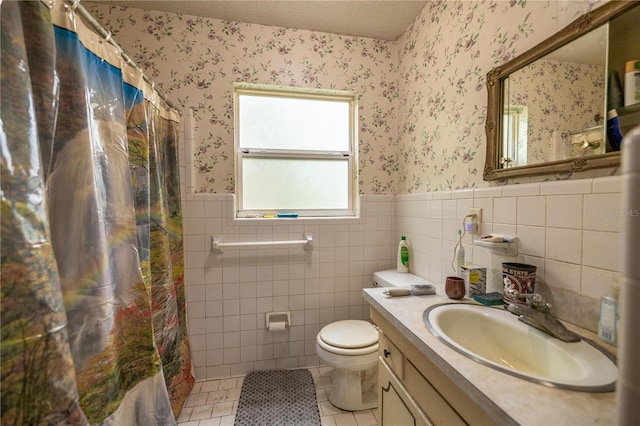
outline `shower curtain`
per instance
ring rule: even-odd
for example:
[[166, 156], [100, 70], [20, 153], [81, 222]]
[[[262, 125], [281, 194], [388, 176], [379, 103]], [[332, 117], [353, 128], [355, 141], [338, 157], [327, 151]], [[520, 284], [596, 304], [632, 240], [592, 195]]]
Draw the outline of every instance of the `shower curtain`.
[[1, 268], [0, 302], [1, 324], [1, 424], [96, 424], [133, 425], [173, 424], [193, 384], [189, 346], [186, 334], [178, 147], [179, 115], [164, 103], [139, 70], [126, 64], [119, 50], [88, 29], [70, 6], [59, 0], [52, 5], [38, 1], [5, 1], [1, 3], [0, 182], [1, 219], [0, 240]]

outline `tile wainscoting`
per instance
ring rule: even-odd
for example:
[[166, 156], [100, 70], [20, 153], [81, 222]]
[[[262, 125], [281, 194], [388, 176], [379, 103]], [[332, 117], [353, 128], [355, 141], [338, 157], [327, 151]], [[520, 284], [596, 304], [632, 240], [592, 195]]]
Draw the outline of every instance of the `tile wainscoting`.
[[[600, 178], [523, 184], [392, 196], [374, 195], [361, 196], [361, 217], [357, 219], [233, 219], [233, 195], [188, 195], [183, 199], [186, 285], [188, 322], [196, 379], [203, 380], [246, 374], [252, 370], [317, 366], [319, 361], [315, 352], [315, 335], [325, 324], [342, 319], [368, 319], [368, 308], [361, 295], [362, 288], [370, 287], [373, 272], [395, 267], [397, 243], [401, 235], [406, 235], [411, 247], [410, 271], [434, 282], [443, 282], [445, 277], [452, 274], [451, 265], [458, 229], [462, 229], [462, 220], [470, 207], [482, 207], [482, 234], [496, 233], [519, 236], [518, 257], [499, 255], [472, 244], [474, 236], [466, 234], [463, 241], [467, 260], [488, 268], [489, 287], [499, 288], [502, 261], [517, 261], [537, 265], [537, 288], [554, 307], [553, 312], [563, 319], [593, 331], [596, 327], [599, 299], [606, 291], [618, 270], [621, 218], [621, 179], [617, 176]], [[225, 248], [223, 254], [211, 253], [211, 236], [222, 234], [226, 242], [301, 239], [304, 232], [314, 233], [314, 250], [305, 252], [300, 246]], [[269, 332], [265, 330], [265, 312], [291, 310], [291, 326], [287, 331]]]
[[[394, 196], [361, 196], [361, 218], [351, 219], [250, 219], [234, 220], [234, 195], [190, 195], [184, 201], [185, 274], [188, 322], [196, 379], [201, 380], [245, 374], [253, 370], [317, 366], [319, 361], [315, 351], [315, 337], [323, 325], [342, 319], [368, 319], [368, 306], [363, 300], [362, 289], [371, 286], [373, 272], [395, 266], [395, 239], [393, 230]], [[246, 241], [299, 240], [308, 232], [313, 234], [313, 251], [297, 246], [226, 247], [222, 255], [210, 251], [212, 235], [222, 235], [225, 242]], [[270, 332], [265, 329], [265, 312], [291, 310], [291, 327], [284, 331]]]
[[621, 205], [622, 182], [619, 175], [599, 178], [488, 187], [470, 190], [448, 191], [419, 194], [397, 195], [395, 203], [394, 235], [404, 234], [411, 241], [413, 260], [411, 271], [435, 282], [443, 282], [445, 276], [454, 274], [451, 264], [458, 236], [457, 231], [462, 228], [462, 221], [470, 207], [482, 208], [481, 234], [514, 235], [518, 237], [518, 256], [508, 256], [497, 254], [486, 248], [472, 245], [479, 236], [466, 234], [463, 241], [467, 261], [487, 268], [489, 290], [501, 290], [501, 264], [507, 260], [537, 265], [536, 291], [542, 293], [552, 305], [552, 313], [565, 320], [595, 332], [599, 311], [599, 299], [606, 291], [619, 270], [620, 234], [622, 214]]

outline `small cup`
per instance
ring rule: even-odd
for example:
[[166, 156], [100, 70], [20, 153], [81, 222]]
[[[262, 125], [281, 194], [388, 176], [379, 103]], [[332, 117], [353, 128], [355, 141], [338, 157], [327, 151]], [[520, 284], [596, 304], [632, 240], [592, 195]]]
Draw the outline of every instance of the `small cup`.
[[445, 292], [448, 297], [452, 299], [462, 299], [465, 295], [465, 283], [464, 279], [456, 276], [447, 276], [445, 282]]

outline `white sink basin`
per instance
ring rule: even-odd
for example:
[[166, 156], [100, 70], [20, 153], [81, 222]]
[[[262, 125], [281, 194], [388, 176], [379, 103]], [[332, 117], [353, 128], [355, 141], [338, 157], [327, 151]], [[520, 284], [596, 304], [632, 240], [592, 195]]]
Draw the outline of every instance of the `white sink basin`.
[[608, 392], [613, 390], [619, 373], [614, 358], [587, 340], [573, 343], [566, 343], [519, 321], [517, 316], [501, 308], [492, 308], [480, 305], [460, 303], [447, 303], [433, 306], [424, 311], [423, 319], [430, 332], [451, 348], [480, 363], [511, 375], [552, 387], [591, 392]]

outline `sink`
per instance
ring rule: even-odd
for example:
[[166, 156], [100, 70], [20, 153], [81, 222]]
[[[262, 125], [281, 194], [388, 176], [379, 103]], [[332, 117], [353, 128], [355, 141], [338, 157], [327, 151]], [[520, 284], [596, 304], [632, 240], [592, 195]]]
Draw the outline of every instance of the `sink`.
[[503, 309], [468, 303], [446, 303], [432, 306], [424, 311], [423, 320], [429, 331], [450, 348], [481, 364], [519, 378], [552, 387], [588, 392], [609, 392], [614, 390], [618, 374], [615, 358], [585, 338], [575, 343], [566, 343], [519, 321], [517, 316]]

